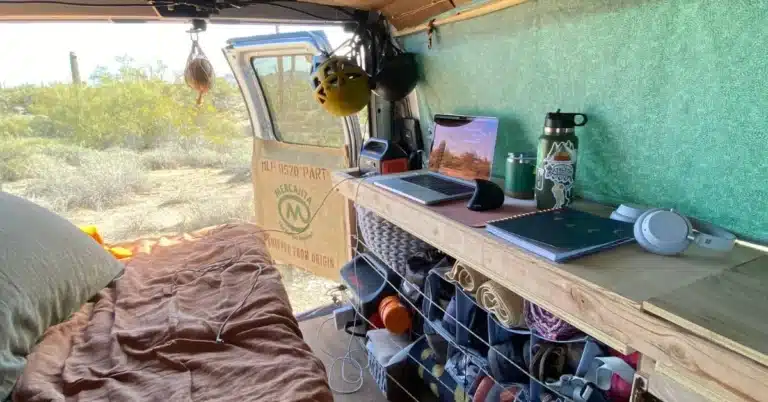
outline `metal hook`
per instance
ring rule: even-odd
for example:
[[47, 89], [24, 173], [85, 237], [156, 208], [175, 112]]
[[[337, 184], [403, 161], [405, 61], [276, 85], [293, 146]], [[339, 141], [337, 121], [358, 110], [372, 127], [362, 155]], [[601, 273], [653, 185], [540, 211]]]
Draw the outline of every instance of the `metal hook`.
[[190, 35], [190, 39], [194, 42], [198, 42], [198, 33], [206, 31], [207, 26], [207, 22], [202, 19], [192, 19], [192, 27], [187, 31]]
[[433, 39], [433, 35], [435, 31], [435, 26], [434, 24], [436, 20], [432, 18], [427, 24], [428, 47], [428, 49], [432, 49]]

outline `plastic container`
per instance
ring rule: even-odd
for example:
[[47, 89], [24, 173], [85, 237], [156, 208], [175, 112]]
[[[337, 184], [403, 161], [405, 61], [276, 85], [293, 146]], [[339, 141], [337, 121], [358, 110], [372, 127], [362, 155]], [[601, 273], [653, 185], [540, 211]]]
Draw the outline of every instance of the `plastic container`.
[[378, 310], [379, 303], [384, 297], [397, 294], [397, 292], [394, 286], [399, 286], [401, 278], [380, 260], [371, 254], [362, 252], [342, 267], [340, 271], [340, 275], [343, 282], [354, 294], [355, 304], [361, 306], [361, 312], [365, 317], [370, 319]]
[[396, 295], [386, 297], [380, 302], [378, 311], [385, 328], [391, 332], [399, 335], [405, 333], [411, 326], [411, 316], [407, 308], [402, 303]]

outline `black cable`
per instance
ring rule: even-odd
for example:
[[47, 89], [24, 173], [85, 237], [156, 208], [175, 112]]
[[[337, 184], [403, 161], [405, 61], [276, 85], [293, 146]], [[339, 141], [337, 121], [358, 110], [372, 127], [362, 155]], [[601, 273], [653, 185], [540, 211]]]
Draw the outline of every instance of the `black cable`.
[[316, 19], [323, 20], [328, 20], [328, 18], [315, 14], [296, 8], [282, 4], [278, 4], [274, 2], [270, 1], [260, 1], [256, 2], [250, 2], [240, 3], [241, 5], [262, 4], [278, 7], [289, 10], [309, 16]]
[[[87, 3], [70, 1], [54, 0], [0, 0], [0, 4], [51, 4], [71, 6], [94, 7], [153, 7], [158, 6], [162, 7], [177, 6], [188, 6], [203, 10], [219, 10], [215, 7], [211, 7], [204, 4], [198, 4], [174, 1], [148, 1], [145, 3], [115, 3], [111, 4], [99, 3]], [[277, 4], [276, 1], [285, 1], [283, 0], [272, 0], [260, 1], [255, 1], [235, 2], [225, 3], [237, 7], [242, 7], [261, 4], [278, 7], [302, 14], [317, 19], [325, 21], [330, 19], [325, 17], [290, 6], [282, 4]], [[353, 15], [345, 11], [339, 6], [330, 7], [337, 11], [349, 17]]]
[[354, 17], [354, 13], [350, 12], [349, 12], [344, 8], [340, 6], [329, 6], [344, 14], [348, 16], [349, 17]]

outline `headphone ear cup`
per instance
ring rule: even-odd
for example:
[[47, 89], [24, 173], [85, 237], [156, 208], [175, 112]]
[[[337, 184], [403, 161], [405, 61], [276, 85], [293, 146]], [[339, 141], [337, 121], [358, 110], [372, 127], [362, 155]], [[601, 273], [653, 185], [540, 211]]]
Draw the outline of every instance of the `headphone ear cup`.
[[[635, 238], [640, 246], [650, 252], [661, 255], [675, 255], [684, 251], [690, 243], [687, 234], [691, 232], [691, 223], [683, 216], [677, 213], [658, 208], [649, 210], [640, 215], [634, 225], [633, 229]], [[674, 233], [676, 232], [683, 233], [684, 231], [686, 235], [680, 238], [669, 238], [668, 233]], [[667, 232], [667, 233], [653, 233], [652, 230]], [[656, 219], [652, 225], [649, 219]], [[658, 222], [662, 219], [667, 219], [663, 222]], [[665, 214], [670, 216], [665, 218]], [[679, 226], [684, 224], [684, 228]]]
[[638, 244], [644, 249], [649, 252], [656, 253], [655, 248], [646, 238], [642, 230], [642, 223], [650, 213], [660, 210], [658, 209], [649, 209], [643, 213], [638, 217], [634, 223], [633, 230], [635, 238]]

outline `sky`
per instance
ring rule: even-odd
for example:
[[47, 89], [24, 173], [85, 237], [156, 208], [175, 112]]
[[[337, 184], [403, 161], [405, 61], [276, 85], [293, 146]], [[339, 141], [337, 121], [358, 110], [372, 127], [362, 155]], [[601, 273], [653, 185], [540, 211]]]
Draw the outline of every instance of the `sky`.
[[[36, 84], [56, 82], [71, 82], [69, 63], [69, 52], [74, 51], [77, 55], [82, 78], [86, 80], [98, 65], [114, 68], [117, 64], [115, 58], [128, 55], [141, 65], [155, 65], [159, 59], [173, 72], [182, 72], [191, 46], [188, 30], [191, 25], [183, 23], [166, 23], [120, 24], [99, 22], [75, 23], [52, 22], [48, 23], [0, 23], [0, 56], [0, 85], [8, 87], [24, 84]], [[225, 75], [231, 72], [221, 50], [230, 38], [276, 33], [274, 25], [230, 25], [210, 24], [207, 31], [199, 34], [199, 42], [206, 56], [211, 60], [217, 75]], [[347, 38], [341, 27], [324, 28], [333, 47], [338, 46]], [[317, 26], [308, 27], [296, 26], [280, 26], [280, 32], [322, 29]]]
[[451, 153], [458, 154], [469, 152], [475, 152], [478, 156], [492, 161], [495, 147], [498, 125], [498, 119], [477, 118], [469, 124], [457, 127], [445, 126], [435, 127], [434, 147], [442, 140], [446, 140], [447, 146]]

